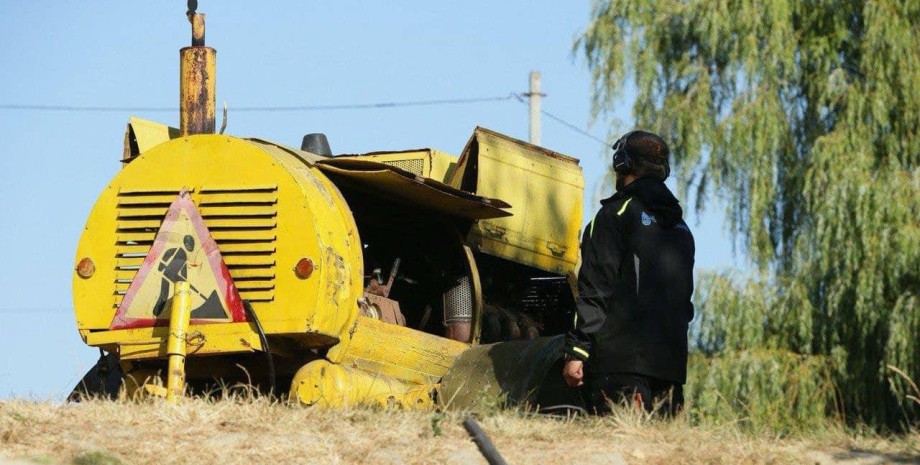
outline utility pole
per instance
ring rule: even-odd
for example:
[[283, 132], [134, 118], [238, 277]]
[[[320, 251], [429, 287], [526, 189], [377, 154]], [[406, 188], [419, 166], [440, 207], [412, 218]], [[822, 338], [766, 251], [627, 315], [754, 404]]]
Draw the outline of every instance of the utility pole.
[[536, 145], [540, 145], [541, 141], [541, 130], [540, 125], [541, 121], [540, 117], [541, 111], [541, 98], [547, 95], [540, 92], [540, 75], [539, 71], [531, 71], [529, 82], [529, 92], [522, 95], [529, 97], [530, 122], [529, 131], [529, 143]]

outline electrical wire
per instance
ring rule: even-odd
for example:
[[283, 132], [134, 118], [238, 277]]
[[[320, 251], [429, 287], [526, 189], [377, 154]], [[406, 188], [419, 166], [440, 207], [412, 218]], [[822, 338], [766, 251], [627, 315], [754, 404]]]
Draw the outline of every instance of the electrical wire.
[[115, 107], [93, 106], [52, 105], [18, 104], [0, 104], [0, 110], [46, 111], [69, 112], [177, 112], [179, 108], [159, 107]]
[[[503, 96], [421, 100], [349, 104], [309, 105], [281, 106], [245, 106], [230, 108], [235, 112], [285, 112], [359, 110], [449, 105], [484, 103], [516, 100], [521, 103], [527, 105], [524, 93], [513, 93]], [[85, 112], [118, 112], [157, 113], [178, 112], [176, 107], [144, 107], [108, 106], [43, 105], [33, 104], [0, 104], [0, 110], [21, 111]], [[605, 146], [609, 145], [606, 141], [593, 135], [561, 117], [545, 110], [541, 109], [542, 114], [568, 129], [593, 140]]]
[[606, 141], [597, 137], [590, 133], [579, 128], [573, 124], [551, 113], [541, 109], [541, 113], [546, 116], [552, 119], [561, 124], [569, 129], [594, 140], [594, 141], [598, 142], [606, 147], [610, 146]]
[[273, 396], [277, 393], [277, 380], [273, 356], [270, 349], [266, 335], [256, 313], [249, 303], [250, 302], [244, 300], [243, 303], [244, 308], [249, 318], [251, 318], [256, 328], [262, 347], [262, 349], [265, 354], [269, 371], [270, 387], [271, 388], [270, 395]]
[[505, 96], [451, 99], [426, 100], [414, 101], [405, 101], [374, 103], [358, 104], [334, 105], [278, 106], [254, 107], [242, 107], [234, 108], [233, 111], [248, 112], [275, 112], [298, 111], [335, 110], [374, 109], [406, 107], [479, 103], [505, 101], [515, 98], [513, 93]]
[[[605, 140], [601, 139], [569, 122], [564, 119], [541, 108], [540, 113], [563, 125], [567, 128], [600, 143], [606, 147], [609, 145]], [[515, 99], [519, 102], [525, 105], [529, 103], [525, 100], [526, 94], [514, 94]]]
[[[350, 104], [313, 105], [281, 106], [250, 106], [232, 107], [231, 110], [235, 112], [285, 112], [373, 109], [428, 106], [481, 103], [489, 102], [506, 101], [515, 98], [515, 93], [503, 96], [424, 100]], [[48, 105], [21, 104], [0, 104], [0, 110], [45, 111], [76, 112], [177, 112], [179, 108], [171, 107], [134, 107], [100, 106]]]

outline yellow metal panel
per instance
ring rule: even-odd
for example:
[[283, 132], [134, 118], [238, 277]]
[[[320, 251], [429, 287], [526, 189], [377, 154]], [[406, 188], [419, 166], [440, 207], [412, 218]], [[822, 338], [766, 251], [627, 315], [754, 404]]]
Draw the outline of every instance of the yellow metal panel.
[[411, 172], [413, 174], [433, 179], [442, 182], [446, 182], [456, 165], [457, 157], [442, 151], [427, 148], [413, 150], [372, 152], [363, 154], [335, 156], [335, 160], [351, 159], [372, 161], [381, 163]]
[[296, 373], [291, 386], [290, 397], [304, 405], [332, 408], [354, 407], [360, 405], [399, 408], [428, 409], [433, 407], [431, 394], [434, 386], [415, 386], [403, 383], [384, 375], [370, 373], [344, 366], [332, 364], [325, 360], [317, 360], [307, 364]]
[[276, 244], [272, 242], [252, 242], [238, 243], [230, 242], [228, 243], [220, 244], [219, 248], [224, 255], [227, 255], [236, 252], [257, 253], [255, 252], [267, 253], [276, 252]]
[[205, 219], [216, 216], [225, 216], [230, 215], [242, 217], [271, 216], [276, 213], [276, 207], [271, 205], [261, 205], [241, 207], [229, 205], [204, 205], [199, 208], [200, 212]]
[[[316, 270], [307, 281], [320, 282], [318, 300], [300, 299], [292, 293], [291, 311], [308, 314], [305, 338], [309, 338], [311, 333], [322, 333], [346, 342], [352, 336], [350, 331], [359, 313], [357, 299], [363, 296], [363, 253], [358, 231], [350, 210], [340, 192], [330, 180], [314, 166], [315, 155], [269, 142], [251, 139], [249, 143], [270, 155], [277, 164], [296, 180], [302, 197], [309, 200], [306, 208], [297, 213], [305, 219], [314, 223], [308, 232], [313, 238], [301, 239], [317, 242], [321, 245], [319, 257], [309, 256], [316, 265]], [[289, 263], [279, 263], [278, 268], [287, 272], [283, 274], [284, 280], [278, 280], [279, 289], [288, 280], [293, 286], [302, 281], [292, 272], [297, 262], [295, 256]], [[298, 308], [314, 301], [318, 304], [310, 309]], [[280, 232], [288, 229], [280, 226]], [[334, 357], [328, 357], [333, 361], [338, 362]], [[298, 286], [291, 289], [304, 289]]]
[[360, 160], [377, 162], [403, 170], [407, 171], [417, 176], [430, 177], [432, 152], [431, 149], [418, 149], [416, 150], [373, 152], [363, 154], [349, 155], [340, 155], [333, 158], [336, 160]]
[[[155, 146], [175, 138], [179, 137], [179, 129], [151, 121], [135, 117], [130, 117], [126, 131], [125, 152], [123, 158], [127, 160], [147, 151]], [[137, 153], [132, 153], [132, 142], [136, 145]]]
[[123, 266], [116, 270], [116, 280], [127, 280], [128, 284], [133, 279], [139, 268], [139, 265], [132, 265], [130, 265], [136, 269], [124, 269]]
[[261, 280], [253, 280], [239, 281], [236, 286], [242, 291], [259, 290], [263, 290], [274, 289], [275, 285], [273, 280], [269, 279], [265, 279]]
[[582, 171], [576, 159], [482, 128], [477, 128], [467, 145], [450, 182], [452, 186], [475, 192], [479, 195], [503, 199], [511, 204], [512, 217], [482, 220], [471, 231], [468, 242], [482, 252], [562, 275], [573, 275], [578, 256], [579, 232], [581, 224], [584, 182]]
[[469, 348], [468, 344], [440, 337], [401, 326], [384, 322], [359, 315], [350, 343], [338, 345], [330, 351], [329, 356], [342, 359], [345, 365], [355, 367], [369, 373], [382, 374], [401, 381], [416, 384], [431, 384], [440, 379], [460, 353]]
[[447, 153], [435, 150], [431, 150], [431, 171], [427, 176], [431, 178], [442, 182], [447, 183], [453, 173], [454, 169], [456, 168], [458, 157]]
[[159, 203], [167, 206], [175, 199], [175, 195], [169, 194], [160, 194], [137, 196], [130, 195], [123, 192], [124, 195], [119, 196], [118, 202], [119, 206], [140, 205], [145, 205], [155, 203]]
[[275, 265], [276, 261], [269, 255], [228, 255], [223, 256], [225, 263], [230, 266], [266, 265], [265, 266]]
[[139, 254], [132, 254], [115, 258], [115, 262], [116, 269], [128, 269], [133, 268], [137, 269], [143, 262], [145, 258], [145, 255]]
[[142, 217], [150, 217], [154, 216], [159, 217], [163, 217], [168, 209], [168, 205], [159, 206], [155, 205], [151, 206], [146, 206], [129, 207], [118, 209], [118, 219]]
[[265, 217], [251, 217], [237, 216], [233, 218], [212, 218], [206, 221], [207, 225], [210, 231], [223, 228], [273, 228], [277, 226], [277, 221], [273, 216]]
[[200, 205], [204, 206], [211, 205], [233, 205], [245, 202], [253, 202], [273, 204], [277, 202], [278, 199], [276, 191], [265, 192], [238, 190], [232, 190], [228, 192], [223, 192], [209, 193], [205, 191], [201, 193]]
[[[188, 329], [189, 336], [186, 350], [188, 354], [193, 355], [244, 352], [261, 349], [261, 344], [257, 335], [250, 323], [232, 323], [228, 324], [190, 325]], [[167, 355], [167, 339], [169, 327], [157, 327], [155, 328], [141, 328], [87, 333], [86, 343], [93, 346], [117, 347], [122, 359], [162, 358]]]
[[248, 240], [253, 241], [264, 241], [262, 242], [274, 241], [278, 237], [273, 230], [248, 230], [244, 231], [240, 230], [232, 230], [212, 229], [211, 234], [214, 239], [218, 241]]
[[237, 279], [242, 278], [255, 278], [274, 279], [274, 272], [267, 268], [242, 268], [231, 271], [231, 276]]
[[510, 214], [502, 209], [510, 207], [507, 203], [497, 199], [489, 199], [473, 195], [453, 188], [435, 180], [416, 176], [403, 172], [399, 172], [384, 164], [365, 160], [352, 159], [348, 160], [334, 159], [317, 163], [317, 167], [332, 177], [335, 182], [368, 192], [384, 195], [414, 206], [439, 212], [453, 216], [472, 219], [502, 217]]
[[[150, 246], [170, 201], [182, 188], [188, 188], [221, 252], [243, 298], [251, 302], [267, 334], [284, 334], [307, 342], [316, 337], [328, 344], [347, 337], [358, 312], [356, 300], [363, 294], [361, 246], [349, 208], [334, 185], [319, 171], [286, 149], [221, 135], [200, 135], [174, 139], [155, 146], [127, 164], [104, 190], [89, 217], [77, 250], [76, 264], [85, 257], [93, 259], [96, 271], [89, 279], [73, 275], [74, 306], [78, 329], [90, 345], [120, 345], [124, 356], [138, 358], [161, 356], [155, 330], [120, 332], [107, 331], [114, 312]], [[247, 325], [237, 329], [246, 336], [214, 336], [206, 347], [194, 354], [236, 352], [252, 347], [255, 333]], [[298, 278], [293, 271], [298, 260], [309, 257], [317, 267], [308, 279]], [[207, 325], [206, 333], [225, 325]]]

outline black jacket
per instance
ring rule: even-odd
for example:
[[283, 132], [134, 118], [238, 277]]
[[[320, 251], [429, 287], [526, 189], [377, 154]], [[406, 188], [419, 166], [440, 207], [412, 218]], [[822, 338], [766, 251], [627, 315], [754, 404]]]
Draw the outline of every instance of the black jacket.
[[575, 322], [566, 339], [565, 352], [586, 362], [586, 369], [593, 373], [633, 373], [684, 384], [686, 379], [688, 325], [694, 314], [691, 298], [693, 291], [693, 271], [695, 247], [693, 237], [682, 217], [682, 210], [677, 200], [663, 182], [647, 176], [634, 181], [611, 197], [602, 201], [602, 207], [592, 222], [585, 228], [581, 248], [582, 262], [578, 278], [579, 293]]

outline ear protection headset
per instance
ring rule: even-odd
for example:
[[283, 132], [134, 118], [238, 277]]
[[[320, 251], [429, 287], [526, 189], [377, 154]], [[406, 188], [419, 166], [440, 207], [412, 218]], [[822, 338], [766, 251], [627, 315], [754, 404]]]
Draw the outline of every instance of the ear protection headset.
[[[630, 131], [624, 135], [614, 143], [612, 147], [614, 151], [613, 158], [613, 168], [615, 172], [622, 174], [630, 174], [633, 170], [633, 160], [627, 149], [627, 144], [630, 136], [637, 131]], [[667, 160], [659, 160], [652, 157], [648, 157], [642, 156], [643, 160], [664, 167], [666, 179], [670, 173], [670, 167]]]
[[627, 143], [630, 136], [635, 131], [632, 131], [625, 134], [614, 143], [612, 147], [614, 151], [613, 158], [613, 168], [615, 172], [622, 174], [627, 174], [631, 172], [633, 167], [631, 158], [626, 148]]

